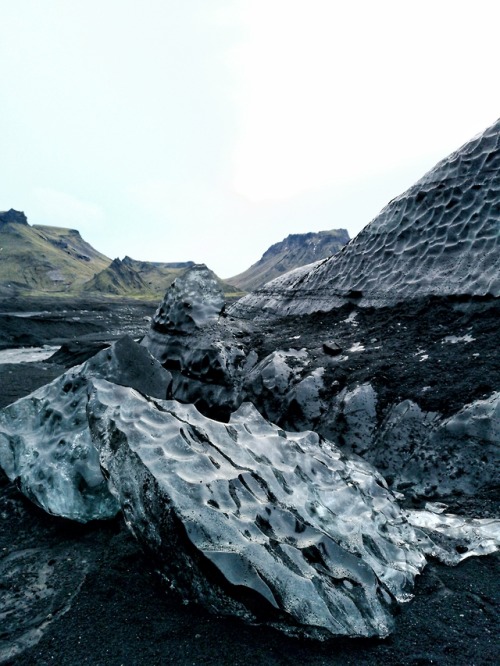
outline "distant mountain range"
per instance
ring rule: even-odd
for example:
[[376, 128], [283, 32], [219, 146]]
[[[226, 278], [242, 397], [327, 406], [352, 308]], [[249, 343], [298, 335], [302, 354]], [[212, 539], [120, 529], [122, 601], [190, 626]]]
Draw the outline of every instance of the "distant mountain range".
[[[24, 212], [12, 210], [0, 213], [0, 298], [60, 296], [114, 298], [118, 297], [151, 300], [159, 300], [176, 277], [195, 263], [190, 261], [168, 263], [140, 261], [128, 257], [112, 260], [96, 250], [82, 238], [78, 230], [41, 225], [30, 225]], [[269, 248], [258, 262], [241, 274], [220, 282], [226, 295], [235, 297], [259, 287], [270, 280], [290, 270], [333, 255], [349, 242], [349, 235], [345, 229], [314, 233], [294, 234]]]
[[[0, 298], [54, 296], [89, 297], [118, 297], [157, 300], [161, 299], [173, 280], [195, 262], [179, 262], [167, 263], [138, 261], [128, 257], [112, 260], [97, 251], [83, 239], [77, 230], [41, 225], [29, 225], [25, 213], [12, 210], [0, 213]], [[242, 295], [236, 288], [221, 280], [221, 286], [227, 295]]]
[[228, 282], [245, 291], [252, 291], [273, 279], [291, 270], [331, 256], [340, 251], [350, 240], [347, 230], [343, 229], [323, 231], [315, 233], [292, 234], [282, 241], [271, 246], [263, 255], [261, 259], [244, 272], [228, 279]]

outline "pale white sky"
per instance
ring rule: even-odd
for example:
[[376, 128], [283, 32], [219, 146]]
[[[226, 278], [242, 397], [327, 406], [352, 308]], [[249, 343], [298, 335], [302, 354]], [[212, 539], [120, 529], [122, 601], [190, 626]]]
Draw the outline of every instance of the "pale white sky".
[[500, 117], [500, 88], [498, 84], [500, 4], [489, 0], [360, 0], [351, 2], [331, 0], [0, 0], [0, 209], [24, 209], [30, 222], [78, 228], [86, 240], [112, 258], [127, 255], [143, 260], [204, 262], [224, 278], [239, 273], [255, 262], [270, 245], [290, 234], [344, 227], [354, 237], [390, 199], [402, 192], [438, 161]]

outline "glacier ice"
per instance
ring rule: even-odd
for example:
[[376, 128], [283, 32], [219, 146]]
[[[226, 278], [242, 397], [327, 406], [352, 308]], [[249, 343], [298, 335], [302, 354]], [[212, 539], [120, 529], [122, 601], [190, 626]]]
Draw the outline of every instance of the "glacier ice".
[[173, 378], [169, 395], [183, 402], [196, 404], [199, 409], [208, 415], [224, 420], [228, 419], [230, 414], [241, 402], [241, 382], [245, 373], [257, 360], [255, 353], [249, 352], [241, 340], [241, 326], [234, 327], [225, 318], [225, 297], [213, 273], [204, 264], [193, 266], [175, 280], [167, 291], [141, 344], [172, 373]]
[[[431, 512], [408, 512], [401, 509], [381, 476], [366, 461], [345, 454], [314, 432], [289, 433], [265, 420], [250, 403], [244, 403], [225, 424], [205, 417], [193, 406], [148, 395], [126, 384], [120, 371], [122, 386], [103, 378], [114, 363], [111, 349], [0, 412], [0, 461], [10, 478], [16, 479], [24, 493], [52, 513], [81, 521], [110, 517], [121, 507], [128, 527], [149, 552], [168, 584], [186, 600], [197, 601], [212, 611], [267, 622], [291, 634], [301, 633], [321, 639], [331, 635], [384, 636], [391, 630], [393, 606], [411, 598], [414, 579], [431, 555], [453, 564], [462, 558], [455, 547], [457, 540], [468, 555], [499, 548], [499, 521], [469, 521]], [[160, 369], [143, 348], [139, 348], [154, 373]], [[168, 377], [159, 372], [158, 393], [163, 394]], [[128, 341], [130, 353], [138, 346]]]
[[86, 412], [88, 386], [92, 377], [106, 378], [158, 397], [165, 397], [171, 376], [147, 351], [128, 337], [124, 337], [109, 348], [100, 352], [81, 366], [77, 366], [48, 384], [0, 411], [0, 464], [11, 481], [16, 481], [23, 493], [49, 513], [84, 522], [89, 520], [113, 517], [120, 507], [109, 491], [99, 465], [98, 452], [90, 437]]

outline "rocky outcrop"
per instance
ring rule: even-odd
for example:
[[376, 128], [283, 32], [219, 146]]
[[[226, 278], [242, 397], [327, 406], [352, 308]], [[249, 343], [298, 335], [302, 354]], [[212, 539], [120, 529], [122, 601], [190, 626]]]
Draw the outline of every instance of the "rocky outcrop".
[[7, 224], [17, 224], [28, 225], [27, 216], [22, 212], [11, 209], [7, 211], [0, 211], [0, 226]]
[[263, 255], [261, 259], [241, 274], [227, 279], [230, 283], [246, 291], [252, 291], [277, 277], [298, 267], [303, 266], [334, 255], [350, 241], [349, 235], [346, 229], [338, 229], [327, 231], [321, 231], [316, 233], [292, 234], [282, 241], [271, 246]]
[[373, 221], [348, 245], [333, 257], [290, 273], [269, 283], [236, 303], [230, 311], [236, 316], [247, 317], [298, 314], [329, 310], [350, 301], [365, 305], [388, 305], [407, 299], [434, 295], [464, 297], [500, 297], [500, 291], [500, 142], [500, 120], [438, 164], [405, 193], [391, 201]]
[[110, 294], [116, 296], [125, 296], [148, 295], [149, 290], [147, 286], [135, 270], [125, 262], [116, 257], [107, 268], [97, 274], [88, 282], [83, 285], [83, 291], [89, 293]]

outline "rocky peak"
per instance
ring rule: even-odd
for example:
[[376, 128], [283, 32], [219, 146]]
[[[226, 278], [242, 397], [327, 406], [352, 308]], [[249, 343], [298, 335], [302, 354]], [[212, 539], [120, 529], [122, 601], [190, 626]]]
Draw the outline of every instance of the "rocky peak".
[[9, 223], [13, 223], [25, 225], [29, 225], [28, 224], [27, 218], [23, 211], [17, 211], [11, 208], [10, 210], [6, 211], [0, 211], [0, 226]]

